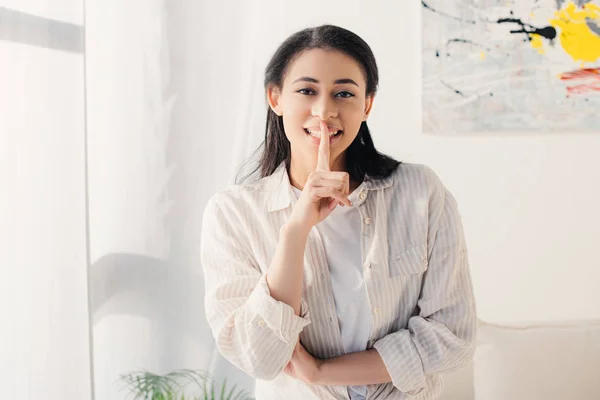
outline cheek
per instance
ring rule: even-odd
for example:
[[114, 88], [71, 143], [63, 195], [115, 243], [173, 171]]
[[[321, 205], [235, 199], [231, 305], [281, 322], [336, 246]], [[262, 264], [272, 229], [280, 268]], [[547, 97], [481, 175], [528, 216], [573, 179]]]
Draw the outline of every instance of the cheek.
[[350, 101], [344, 104], [343, 108], [345, 112], [349, 115], [360, 118], [362, 115], [364, 111], [364, 99], [357, 99], [354, 101]]
[[339, 108], [339, 112], [341, 116], [345, 119], [347, 124], [359, 124], [359, 126], [364, 114], [364, 102], [362, 103], [359, 101], [352, 101], [341, 105]]
[[303, 119], [296, 114], [292, 114], [290, 111], [286, 114], [284, 113], [283, 121], [285, 133], [286, 136], [291, 143], [296, 143], [303, 139], [306, 134], [305, 133], [302, 128], [303, 126]]
[[292, 116], [298, 119], [305, 119], [306, 115], [310, 115], [311, 113], [311, 104], [307, 101], [298, 101], [291, 103], [289, 109], [292, 114]]

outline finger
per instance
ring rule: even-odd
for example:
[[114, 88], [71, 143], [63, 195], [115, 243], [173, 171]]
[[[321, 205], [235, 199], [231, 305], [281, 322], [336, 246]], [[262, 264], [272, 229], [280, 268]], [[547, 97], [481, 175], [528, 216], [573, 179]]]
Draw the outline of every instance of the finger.
[[333, 175], [337, 173], [333, 171], [321, 171], [313, 173], [315, 177], [312, 177], [310, 186], [313, 188], [332, 188], [338, 190], [348, 200], [346, 203], [340, 202], [335, 203], [343, 206], [348, 205], [352, 208], [352, 204], [347, 197], [350, 195], [350, 190], [349, 175], [345, 172], [340, 172], [339, 175]]
[[337, 189], [341, 191], [342, 193], [347, 194], [348, 184], [344, 180], [338, 179], [317, 178], [313, 181], [312, 186], [316, 188], [317, 187], [328, 187]]
[[329, 211], [333, 211], [338, 205], [342, 207], [345, 207], [345, 205], [341, 202], [338, 200], [334, 198], [330, 198], [328, 199], [329, 203], [327, 205], [327, 209], [328, 207]]
[[347, 172], [343, 171], [321, 171], [314, 174], [318, 176], [318, 177], [326, 179], [343, 180], [345, 180], [349, 178], [349, 174]]
[[315, 173], [317, 179], [318, 177], [318, 182], [323, 180], [332, 181], [336, 181], [345, 186], [345, 194], [349, 194], [350, 185], [350, 181], [349, 174], [344, 171], [320, 171]]
[[320, 125], [321, 131], [321, 135], [317, 159], [317, 170], [326, 171], [330, 171], [329, 163], [330, 159], [329, 133], [329, 130], [325, 122], [321, 121]]
[[329, 211], [333, 211], [338, 204], [343, 206], [343, 203], [339, 202], [337, 199], [333, 198], [331, 198], [329, 203], [328, 206]]
[[347, 172], [343, 171], [313, 171], [309, 176], [307, 180], [307, 185], [318, 186], [322, 186], [320, 182], [327, 181], [335, 181], [340, 183], [349, 184], [349, 176]]
[[353, 205], [348, 198], [340, 191], [334, 188], [322, 187], [318, 187], [314, 189], [317, 196], [321, 198], [326, 198], [331, 197], [339, 202], [351, 207]]

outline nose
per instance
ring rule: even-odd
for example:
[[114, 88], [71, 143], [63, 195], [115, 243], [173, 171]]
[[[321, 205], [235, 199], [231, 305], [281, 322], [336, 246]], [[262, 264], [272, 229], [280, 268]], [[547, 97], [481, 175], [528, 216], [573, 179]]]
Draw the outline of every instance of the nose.
[[313, 116], [322, 120], [326, 121], [337, 116], [338, 113], [337, 108], [333, 100], [332, 100], [327, 96], [322, 96], [313, 104], [311, 112]]

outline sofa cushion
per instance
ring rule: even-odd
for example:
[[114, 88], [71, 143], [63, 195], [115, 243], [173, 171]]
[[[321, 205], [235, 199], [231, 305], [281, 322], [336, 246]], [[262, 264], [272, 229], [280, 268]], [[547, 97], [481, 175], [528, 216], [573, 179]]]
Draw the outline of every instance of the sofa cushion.
[[563, 400], [567, 399], [588, 400], [600, 400], [600, 321], [593, 322], [567, 323], [527, 326], [501, 326], [480, 322], [477, 337], [477, 345], [473, 362], [475, 400]]
[[473, 363], [469, 362], [466, 366], [460, 369], [442, 374], [444, 382], [444, 388], [442, 394], [438, 400], [474, 400], [473, 367]]

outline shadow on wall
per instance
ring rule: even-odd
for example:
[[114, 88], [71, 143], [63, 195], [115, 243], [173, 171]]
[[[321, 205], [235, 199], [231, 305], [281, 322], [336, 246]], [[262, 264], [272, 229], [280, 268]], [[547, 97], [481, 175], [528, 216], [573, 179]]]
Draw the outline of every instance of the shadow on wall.
[[[204, 283], [202, 277], [191, 273], [186, 269], [171, 265], [168, 261], [160, 260], [148, 256], [122, 253], [112, 253], [102, 257], [92, 265], [90, 273], [90, 291], [93, 320], [94, 324], [107, 315], [116, 313], [140, 316], [152, 319], [157, 317], [164, 318], [164, 322], [171, 326], [176, 327], [181, 332], [188, 331], [193, 335], [199, 335], [198, 325], [181, 317], [183, 312], [188, 308], [190, 303], [199, 300], [201, 305], [204, 294]], [[190, 294], [197, 298], [189, 298]]]
[[[156, 344], [147, 352], [155, 352], [151, 357], [160, 360], [160, 364], [167, 370], [186, 368], [206, 370], [219, 382], [226, 377], [231, 382], [239, 383], [239, 387], [253, 393], [254, 388], [249, 377], [222, 357], [218, 352], [204, 313], [204, 281], [202, 276], [194, 273], [187, 268], [176, 265], [172, 262], [141, 255], [122, 253], [112, 253], [102, 257], [90, 267], [90, 312], [95, 327], [104, 317], [119, 314], [145, 318], [151, 321], [157, 326], [164, 327]], [[198, 347], [205, 349], [211, 355], [202, 355], [202, 359], [189, 365], [189, 350], [185, 345], [189, 342], [184, 339], [201, 342]], [[115, 377], [129, 371], [114, 371]], [[209, 367], [202, 361], [207, 359], [211, 360]], [[161, 373], [164, 371], [150, 371]]]

